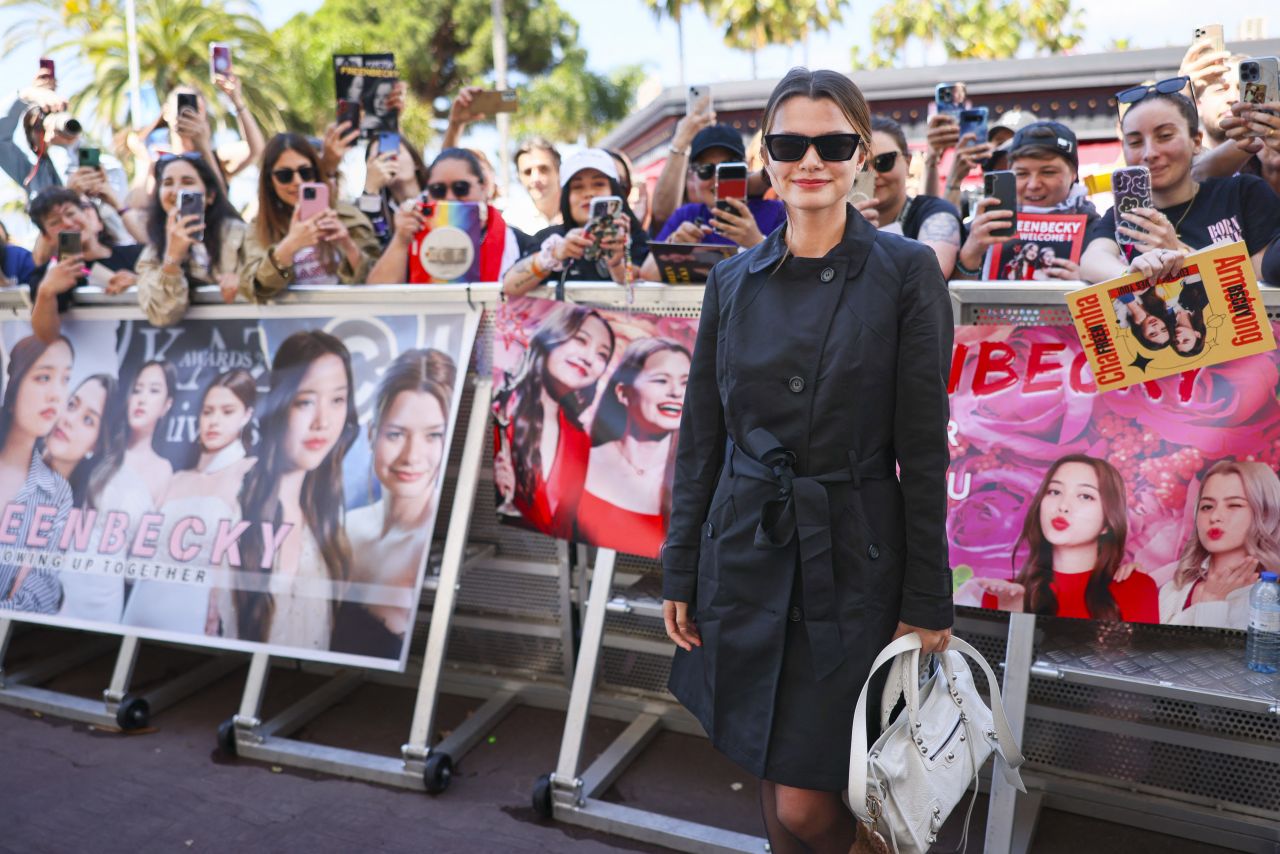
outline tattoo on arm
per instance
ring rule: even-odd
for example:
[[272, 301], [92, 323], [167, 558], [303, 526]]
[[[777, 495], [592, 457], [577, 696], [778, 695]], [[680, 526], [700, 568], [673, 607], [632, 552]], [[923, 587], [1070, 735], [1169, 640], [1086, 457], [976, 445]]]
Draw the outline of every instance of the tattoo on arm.
[[961, 232], [959, 222], [949, 213], [938, 213], [928, 217], [920, 227], [917, 239], [922, 241], [951, 244], [959, 248]]

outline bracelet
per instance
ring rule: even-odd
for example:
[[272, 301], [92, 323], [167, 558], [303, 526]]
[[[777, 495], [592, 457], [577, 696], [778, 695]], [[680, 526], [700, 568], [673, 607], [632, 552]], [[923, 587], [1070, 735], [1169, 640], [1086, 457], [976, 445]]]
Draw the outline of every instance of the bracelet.
[[669, 149], [670, 154], [678, 156], [688, 156], [690, 152], [690, 147], [679, 148], [673, 145]]
[[282, 267], [279, 263], [275, 255], [276, 245], [268, 248], [266, 255], [267, 260], [275, 269], [278, 274], [283, 278], [289, 278], [293, 272], [292, 266], [287, 267]]
[[971, 269], [965, 266], [961, 260], [961, 256], [958, 251], [954, 266], [956, 271], [966, 276], [977, 277], [981, 276], [981, 263], [978, 269]]
[[564, 243], [564, 237], [560, 235], [551, 235], [544, 241], [540, 250], [534, 257], [536, 265], [541, 269], [543, 277], [552, 272], [561, 272], [566, 264], [555, 256], [555, 250]]

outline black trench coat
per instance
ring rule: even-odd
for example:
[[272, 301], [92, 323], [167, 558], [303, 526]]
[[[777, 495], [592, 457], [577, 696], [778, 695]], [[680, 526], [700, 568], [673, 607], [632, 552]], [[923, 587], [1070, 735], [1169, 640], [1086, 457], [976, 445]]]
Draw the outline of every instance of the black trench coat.
[[953, 610], [945, 530], [948, 400], [946, 387], [953, 331], [949, 294], [932, 250], [922, 244], [878, 231], [850, 207], [843, 241], [823, 259], [784, 258], [783, 228], [755, 248], [716, 265], [706, 287], [681, 426], [669, 534], [662, 554], [664, 598], [690, 604], [703, 644], [690, 652], [676, 651], [669, 684], [674, 695], [698, 718], [717, 748], [756, 776], [790, 786], [837, 791], [846, 787], [853, 707], [875, 657], [901, 621], [933, 630], [952, 626]]

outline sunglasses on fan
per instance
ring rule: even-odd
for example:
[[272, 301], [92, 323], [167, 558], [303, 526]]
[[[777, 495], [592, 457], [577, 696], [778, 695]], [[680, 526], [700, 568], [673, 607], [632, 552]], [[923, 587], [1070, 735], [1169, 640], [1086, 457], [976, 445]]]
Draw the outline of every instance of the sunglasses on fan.
[[466, 180], [458, 180], [449, 183], [439, 182], [428, 184], [426, 189], [431, 198], [437, 201], [447, 200], [450, 190], [455, 199], [463, 199], [471, 193], [473, 182]]
[[854, 157], [862, 140], [858, 133], [843, 133], [829, 134], [813, 137], [796, 134], [767, 134], [763, 140], [772, 160], [779, 162], [794, 162], [802, 160], [810, 146], [814, 147], [822, 160], [831, 162], [848, 161]]
[[1146, 98], [1156, 94], [1170, 95], [1175, 94], [1182, 94], [1195, 104], [1190, 76], [1181, 76], [1162, 80], [1149, 85], [1140, 85], [1121, 90], [1115, 94], [1119, 114], [1122, 118], [1127, 110]]
[[278, 168], [273, 170], [271, 174], [275, 180], [282, 184], [290, 184], [294, 182], [295, 174], [302, 182], [314, 182], [317, 177], [317, 172], [315, 168], [310, 166], [304, 166], [296, 169], [287, 167]]

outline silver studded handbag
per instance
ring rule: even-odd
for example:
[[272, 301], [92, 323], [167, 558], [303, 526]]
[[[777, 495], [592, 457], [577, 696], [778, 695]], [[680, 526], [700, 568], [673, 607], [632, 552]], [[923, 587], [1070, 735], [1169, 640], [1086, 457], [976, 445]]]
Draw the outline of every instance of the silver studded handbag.
[[[938, 666], [922, 686], [919, 679], [920, 637], [912, 632], [890, 643], [878, 654], [858, 699], [853, 725], [848, 794], [850, 807], [870, 831], [889, 843], [897, 854], [924, 854], [935, 840], [940, 828], [972, 783], [975, 798], [969, 805], [970, 814], [976, 797], [978, 772], [994, 751], [1007, 781], [1021, 791], [1026, 791], [1017, 769], [1024, 760], [1008, 724], [995, 675], [981, 654], [961, 638], [952, 637], [947, 652], [935, 655]], [[867, 750], [866, 707], [868, 687], [879, 668], [890, 661], [894, 662], [882, 696], [880, 738]], [[985, 705], [964, 656], [974, 659], [987, 678], [991, 708]], [[891, 722], [888, 717], [901, 695], [906, 708]]]

